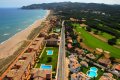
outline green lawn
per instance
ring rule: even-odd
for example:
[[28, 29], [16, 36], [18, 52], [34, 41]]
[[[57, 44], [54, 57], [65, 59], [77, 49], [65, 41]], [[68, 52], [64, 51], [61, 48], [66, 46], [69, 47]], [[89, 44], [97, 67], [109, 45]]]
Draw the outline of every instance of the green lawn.
[[120, 45], [120, 39], [117, 39], [117, 45]]
[[[98, 34], [101, 36], [107, 39], [110, 39], [116, 37], [114, 36], [113, 36], [110, 34], [103, 32], [102, 34]], [[117, 39], [117, 40], [116, 44], [119, 45], [120, 45], [120, 39]]]
[[[110, 39], [114, 38], [116, 37], [110, 34], [105, 32], [101, 32], [99, 31], [98, 35], [107, 39], [107, 40]], [[117, 43], [115, 44], [120, 45], [120, 39], [117, 39]], [[92, 28], [92, 31], [96, 31], [97, 30]]]
[[114, 38], [115, 37], [107, 33], [104, 32], [99, 35], [105, 38], [108, 39]]
[[[112, 37], [112, 35], [105, 32], [101, 32], [99, 31], [98, 35], [103, 37], [107, 39], [110, 39], [114, 37], [113, 35]], [[92, 28], [92, 31], [96, 31], [96, 29]]]
[[72, 25], [77, 27], [75, 29], [80, 35], [80, 36], [84, 38], [84, 41], [83, 42], [88, 46], [94, 49], [99, 48], [103, 48], [101, 49], [106, 50], [112, 53], [110, 53], [111, 56], [116, 58], [120, 58], [120, 54], [118, 53], [120, 53], [120, 49], [114, 47], [110, 45], [109, 45], [106, 43], [96, 38], [90, 34], [82, 28], [81, 28], [79, 24], [74, 24]]
[[[38, 62], [36, 67], [39, 68], [40, 68], [40, 65], [43, 64], [48, 65], [52, 65], [52, 70], [55, 71], [56, 71], [57, 66], [58, 54], [58, 47], [46, 47], [43, 52], [42, 56], [39, 60], [39, 62]], [[53, 55], [47, 55], [47, 51], [46, 53], [47, 50], [53, 50]], [[48, 61], [48, 57], [51, 57], [53, 59], [50, 61]]]

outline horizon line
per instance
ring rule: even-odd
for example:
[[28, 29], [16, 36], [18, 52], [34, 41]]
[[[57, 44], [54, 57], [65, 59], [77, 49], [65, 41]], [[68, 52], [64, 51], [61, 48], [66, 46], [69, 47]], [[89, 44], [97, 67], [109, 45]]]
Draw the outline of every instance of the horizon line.
[[[67, 1], [63, 1], [65, 2], [78, 3], [82, 3], [91, 4], [89, 3], [99, 4], [112, 5], [120, 5], [120, 4], [115, 4], [103, 3], [90, 2], [77, 2]], [[1, 6], [0, 8], [20, 8], [24, 6], [28, 6], [33, 4], [27, 4], [29, 5], [17, 6], [12, 6], [14, 7], [9, 6], [5, 7], [7, 6]], [[52, 3], [63, 3], [61, 2], [48, 2], [49, 3], [47, 4]], [[39, 3], [37, 4], [42, 4], [47, 3], [47, 2], [43, 2], [45, 3]], [[36, 3], [32, 3], [35, 4], [36, 4]]]

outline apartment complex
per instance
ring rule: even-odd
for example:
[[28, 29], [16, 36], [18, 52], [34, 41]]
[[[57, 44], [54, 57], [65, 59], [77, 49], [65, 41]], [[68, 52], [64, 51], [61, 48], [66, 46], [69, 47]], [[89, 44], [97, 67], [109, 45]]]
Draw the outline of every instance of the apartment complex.
[[31, 75], [30, 71], [31, 72], [30, 70], [33, 68], [37, 58], [39, 56], [40, 52], [42, 49], [45, 43], [44, 40], [43, 36], [42, 38], [35, 38], [33, 42], [32, 43], [28, 48], [23, 54], [23, 55], [19, 57], [15, 64], [13, 65], [4, 78], [4, 80], [25, 80], [30, 78], [30, 73]]

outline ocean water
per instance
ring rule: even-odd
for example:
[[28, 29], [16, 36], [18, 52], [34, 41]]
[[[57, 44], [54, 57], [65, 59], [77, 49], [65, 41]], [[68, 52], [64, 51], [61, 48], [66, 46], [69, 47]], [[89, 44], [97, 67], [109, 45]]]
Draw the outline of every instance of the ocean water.
[[41, 19], [47, 14], [47, 10], [26, 10], [11, 8], [7, 9], [9, 8], [5, 9], [7, 8], [2, 9], [4, 8], [1, 9], [0, 7], [0, 43], [1, 43], [7, 40], [11, 37], [14, 36], [14, 35], [22, 30], [23, 30], [29, 26], [29, 25], [33, 24], [36, 20]]

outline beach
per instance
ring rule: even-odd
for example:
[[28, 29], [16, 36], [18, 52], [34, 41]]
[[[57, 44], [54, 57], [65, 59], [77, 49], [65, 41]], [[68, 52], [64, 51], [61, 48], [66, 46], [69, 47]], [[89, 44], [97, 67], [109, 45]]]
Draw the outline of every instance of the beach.
[[37, 20], [31, 25], [25, 29], [20, 32], [17, 33], [9, 39], [4, 42], [5, 43], [0, 44], [0, 59], [4, 58], [8, 58], [6, 57], [13, 55], [16, 50], [23, 44], [23, 41], [27, 40], [27, 38], [32, 31], [36, 28], [41, 25], [42, 22], [46, 20], [46, 19], [50, 13], [50, 10], [48, 10], [45, 17], [42, 19]]

